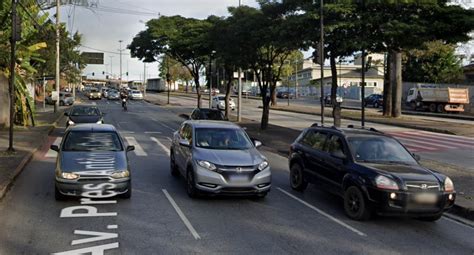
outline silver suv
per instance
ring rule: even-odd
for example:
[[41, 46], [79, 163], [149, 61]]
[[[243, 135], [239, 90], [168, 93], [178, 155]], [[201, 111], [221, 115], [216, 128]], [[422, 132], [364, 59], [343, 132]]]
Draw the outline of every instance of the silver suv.
[[262, 145], [258, 140], [252, 141], [241, 127], [230, 122], [202, 120], [191, 120], [183, 122], [180, 129], [174, 133], [170, 154], [170, 167], [172, 176], [184, 176], [186, 180], [186, 187], [188, 195], [193, 198], [201, 193], [224, 194], [255, 195], [259, 197], [265, 197], [270, 190], [271, 184], [271, 173], [268, 161], [256, 148]]

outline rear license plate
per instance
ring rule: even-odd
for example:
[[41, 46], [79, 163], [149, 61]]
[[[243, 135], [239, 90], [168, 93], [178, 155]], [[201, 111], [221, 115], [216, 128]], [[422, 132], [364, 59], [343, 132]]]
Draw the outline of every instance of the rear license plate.
[[415, 202], [421, 204], [433, 204], [437, 202], [437, 194], [429, 193], [421, 193], [419, 194], [415, 194], [414, 199]]

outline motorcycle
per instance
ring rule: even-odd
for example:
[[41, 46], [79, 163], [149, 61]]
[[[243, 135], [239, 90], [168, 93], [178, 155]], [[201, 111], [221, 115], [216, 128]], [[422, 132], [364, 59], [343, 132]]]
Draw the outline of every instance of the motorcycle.
[[127, 100], [128, 99], [124, 98], [122, 100], [122, 106], [124, 111], [127, 111]]

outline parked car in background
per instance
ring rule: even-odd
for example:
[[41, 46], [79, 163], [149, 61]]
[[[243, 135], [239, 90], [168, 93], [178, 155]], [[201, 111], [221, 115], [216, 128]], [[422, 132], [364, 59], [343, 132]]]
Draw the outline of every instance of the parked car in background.
[[[218, 95], [212, 97], [211, 107], [212, 109], [225, 110], [225, 95]], [[235, 103], [232, 98], [229, 98], [229, 107], [232, 109], [230, 110], [235, 110]]]
[[[326, 105], [330, 105], [332, 104], [331, 99], [331, 94], [326, 94], [326, 96], [324, 98], [324, 102]], [[336, 102], [338, 103], [342, 103], [343, 101], [343, 100], [342, 96], [338, 95], [336, 95]]]
[[449, 209], [454, 205], [456, 194], [453, 183], [449, 177], [421, 166], [418, 162], [419, 157], [411, 153], [393, 137], [384, 134], [374, 129], [355, 128], [351, 126], [347, 128], [316, 127], [306, 128], [291, 146], [289, 159], [290, 173], [290, 184], [293, 190], [304, 191], [309, 183], [318, 183], [318, 187], [334, 191], [342, 197], [346, 215], [350, 218], [356, 220], [368, 220], [372, 214], [409, 216], [428, 221], [436, 221]]
[[383, 95], [379, 94], [372, 94], [365, 98], [364, 102], [365, 106], [371, 105], [372, 106], [375, 108], [380, 108], [378, 107], [383, 106]]
[[66, 123], [66, 127], [72, 125], [88, 123], [99, 124], [103, 124], [104, 122], [103, 117], [104, 115], [97, 106], [91, 105], [76, 105], [70, 108], [69, 111], [65, 112], [64, 115], [69, 117], [68, 118]]
[[[73, 105], [75, 100], [72, 94], [68, 92], [60, 92], [59, 95], [59, 105], [62, 106], [66, 106], [64, 105], [70, 106], [68, 105]], [[52, 100], [52, 98], [51, 94], [45, 98], [45, 102], [52, 105], [55, 104], [55, 100]]]
[[228, 194], [251, 195], [261, 197], [265, 197], [270, 190], [271, 184], [271, 175], [270, 166], [267, 160], [257, 149], [262, 143], [258, 141], [252, 141], [241, 127], [233, 123], [224, 121], [192, 120], [183, 122], [180, 129], [174, 133], [170, 153], [170, 169], [173, 176], [185, 176], [187, 195], [193, 198], [203, 193], [212, 194]]
[[130, 99], [135, 100], [143, 100], [144, 98], [143, 99], [143, 94], [138, 90], [131, 90], [129, 93], [129, 95]]
[[285, 91], [279, 91], [276, 96], [278, 97], [276, 98], [289, 99], [287, 98], [293, 99], [295, 97], [294, 93], [289, 92]]
[[114, 90], [109, 90], [107, 98], [109, 100], [118, 100], [120, 99], [120, 95], [118, 91]]
[[[89, 124], [77, 126], [67, 129], [63, 139], [60, 145], [51, 145], [51, 149], [58, 152], [55, 171], [55, 199], [62, 200], [69, 196], [82, 197], [86, 197], [90, 194], [117, 195], [130, 199], [132, 190], [131, 185], [131, 172], [127, 152], [134, 150], [134, 146], [129, 146], [125, 147], [124, 143], [117, 131], [112, 125], [104, 125]], [[106, 183], [108, 187], [104, 190], [98, 187], [104, 187]]]
[[189, 119], [194, 120], [227, 120], [224, 115], [222, 111], [214, 109], [202, 108], [195, 108], [189, 117]]
[[102, 95], [99, 89], [95, 88], [92, 88], [88, 94], [89, 101], [90, 100], [95, 99], [99, 99], [99, 101], [102, 97]]

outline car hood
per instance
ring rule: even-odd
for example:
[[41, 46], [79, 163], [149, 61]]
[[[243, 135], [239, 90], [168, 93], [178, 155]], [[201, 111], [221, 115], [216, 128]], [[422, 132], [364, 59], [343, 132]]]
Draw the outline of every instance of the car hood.
[[99, 121], [103, 117], [99, 116], [69, 116], [69, 119], [73, 121], [75, 123], [95, 123]]
[[251, 166], [260, 164], [265, 158], [256, 148], [252, 148], [245, 150], [218, 150], [210, 149], [196, 148], [193, 157], [200, 160], [205, 160], [218, 165], [233, 166]]
[[59, 160], [59, 164], [63, 172], [72, 172], [77, 173], [83, 175], [109, 175], [111, 172], [123, 170], [127, 170], [128, 166], [126, 153], [124, 151], [116, 152], [109, 152], [61, 152]]
[[405, 181], [427, 181], [438, 182], [441, 181], [437, 179], [433, 172], [421, 166], [417, 165], [393, 164], [381, 164], [369, 163], [365, 163], [361, 164], [372, 169], [388, 173], [393, 175]]

